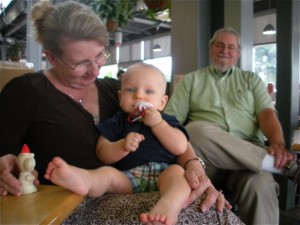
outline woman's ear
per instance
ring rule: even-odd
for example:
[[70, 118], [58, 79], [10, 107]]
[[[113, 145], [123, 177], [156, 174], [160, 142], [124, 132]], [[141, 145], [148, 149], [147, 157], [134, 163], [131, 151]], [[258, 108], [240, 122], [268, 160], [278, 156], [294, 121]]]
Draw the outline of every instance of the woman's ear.
[[160, 111], [164, 111], [163, 110], [165, 107], [168, 101], [168, 97], [169, 96], [165, 95], [161, 98], [161, 102], [159, 106], [158, 105], [158, 110]]
[[56, 66], [57, 64], [58, 58], [56, 56], [55, 57], [53, 53], [48, 50], [44, 50], [44, 52], [49, 62], [52, 66]]

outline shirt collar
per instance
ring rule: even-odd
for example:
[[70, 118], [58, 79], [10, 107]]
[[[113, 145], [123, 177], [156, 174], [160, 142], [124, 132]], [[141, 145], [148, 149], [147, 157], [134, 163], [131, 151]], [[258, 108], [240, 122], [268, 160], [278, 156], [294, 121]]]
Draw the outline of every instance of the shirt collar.
[[235, 67], [233, 67], [227, 70], [225, 74], [218, 70], [212, 65], [210, 65], [210, 71], [211, 71], [213, 75], [220, 77], [226, 76], [230, 76], [235, 70]]

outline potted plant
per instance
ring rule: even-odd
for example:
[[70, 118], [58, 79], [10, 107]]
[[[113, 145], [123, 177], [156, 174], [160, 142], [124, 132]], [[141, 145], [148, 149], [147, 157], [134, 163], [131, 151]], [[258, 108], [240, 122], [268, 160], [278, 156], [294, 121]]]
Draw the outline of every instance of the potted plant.
[[9, 45], [7, 49], [7, 54], [8, 58], [12, 61], [19, 61], [21, 57], [23, 48], [23, 44], [19, 42], [16, 41], [10, 44]]
[[107, 30], [111, 32], [116, 30], [117, 28], [127, 24], [129, 19], [132, 19], [132, 13], [138, 1], [139, 0], [92, 0], [90, 4], [91, 7], [99, 16], [106, 24], [107, 28]]
[[142, 10], [149, 19], [156, 20], [161, 20], [161, 17], [164, 17], [163, 21], [164, 20], [170, 20], [171, 16], [171, 0], [143, 0], [144, 3], [146, 7], [147, 8]]
[[148, 8], [148, 10], [153, 10], [151, 11], [157, 12], [162, 11], [168, 8], [170, 8], [171, 0], [144, 0], [144, 2]]

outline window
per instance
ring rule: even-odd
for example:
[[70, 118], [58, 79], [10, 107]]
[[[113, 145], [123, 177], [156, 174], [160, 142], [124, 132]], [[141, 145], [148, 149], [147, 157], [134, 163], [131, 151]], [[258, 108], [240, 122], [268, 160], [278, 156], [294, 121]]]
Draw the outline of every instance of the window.
[[152, 59], [144, 60], [144, 64], [145, 63], [153, 65], [162, 71], [163, 75], [164, 74], [167, 81], [168, 82], [172, 81], [171, 80], [172, 64], [172, 57], [168, 56], [169, 57], [164, 57]]
[[117, 79], [117, 73], [119, 69], [118, 70], [118, 66], [117, 64], [114, 64], [110, 65], [102, 66], [100, 70], [100, 74], [99, 74], [98, 78], [103, 78], [107, 77], [109, 78], [113, 78]]
[[0, 2], [0, 15], [4, 9], [10, 4], [11, 0], [3, 0], [1, 1]]
[[[162, 71], [162, 72], [165, 76], [167, 82], [170, 82], [171, 80], [172, 66], [172, 57], [168, 56], [169, 57], [164, 57], [152, 59], [148, 59], [143, 61], [145, 63], [153, 65]], [[128, 66], [133, 64], [137, 62], [133, 62], [131, 63], [127, 63], [129, 64], [126, 66], [123, 62], [123, 64], [121, 64], [121, 68], [119, 68], [118, 65], [119, 64], [114, 64], [102, 66], [100, 70], [99, 78], [104, 78], [106, 77], [113, 78], [117, 79], [116, 75], [118, 71], [118, 70], [122, 68], [125, 72]]]
[[254, 54], [254, 60], [253, 67], [254, 65], [253, 71], [259, 74], [259, 75], [266, 85], [271, 82], [272, 83], [276, 86], [276, 49], [276, 44], [266, 44], [264, 45], [259, 45], [255, 46], [253, 50]]

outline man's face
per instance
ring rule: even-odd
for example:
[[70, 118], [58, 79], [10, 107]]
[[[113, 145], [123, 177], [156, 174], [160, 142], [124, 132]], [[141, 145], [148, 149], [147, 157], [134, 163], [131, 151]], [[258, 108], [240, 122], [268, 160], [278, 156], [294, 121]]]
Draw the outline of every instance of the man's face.
[[219, 33], [216, 39], [210, 48], [210, 52], [211, 62], [214, 67], [224, 72], [236, 65], [237, 62], [240, 56], [240, 51], [238, 45], [238, 41], [234, 34], [227, 33]]

